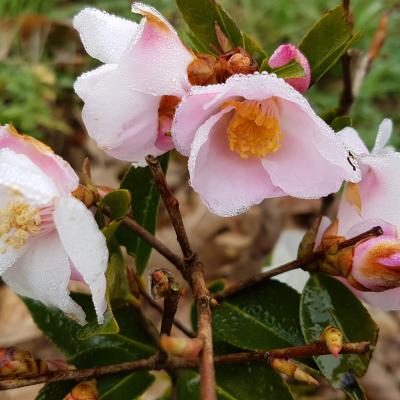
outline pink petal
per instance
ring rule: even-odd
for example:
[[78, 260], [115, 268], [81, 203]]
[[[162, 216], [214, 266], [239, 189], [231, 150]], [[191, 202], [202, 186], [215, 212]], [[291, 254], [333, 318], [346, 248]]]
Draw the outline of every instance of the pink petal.
[[129, 161], [142, 161], [149, 153], [156, 156], [163, 153], [155, 144], [158, 136], [158, 111], [160, 98], [155, 96], [129, 89], [129, 82], [123, 80], [118, 71], [113, 71], [98, 83], [87, 98], [82, 113], [82, 117], [89, 134], [103, 150], [116, 158]]
[[344, 179], [354, 179], [354, 173], [347, 161], [347, 153], [345, 149], [338, 141], [334, 134], [323, 122], [318, 120], [308, 113], [297, 104], [281, 100], [279, 104], [281, 129], [284, 136], [281, 147], [278, 151], [263, 158], [262, 162], [264, 167], [268, 172], [273, 183], [278, 186], [286, 193], [292, 196], [304, 198], [319, 198], [338, 191]]
[[[345, 231], [339, 229], [339, 234], [344, 236], [347, 238], [351, 238], [355, 236], [359, 235], [377, 226], [381, 227], [383, 231], [383, 234], [389, 236], [393, 237], [397, 237], [397, 230], [395, 226], [386, 222], [381, 219], [361, 219], [360, 222], [353, 224], [349, 230]], [[338, 217], [340, 222], [342, 218], [339, 211]]]
[[222, 216], [232, 216], [243, 212], [250, 207], [261, 202], [264, 198], [280, 196], [284, 194], [272, 184], [268, 175], [262, 167], [259, 159], [252, 158], [245, 160], [241, 159], [239, 155], [229, 150], [226, 134], [227, 125], [231, 116], [227, 107], [224, 110], [213, 116], [202, 125], [198, 131], [194, 140], [189, 161], [189, 169], [191, 180], [191, 184], [208, 206], [213, 213]]
[[190, 87], [187, 75], [187, 68], [194, 58], [194, 56], [182, 43], [173, 27], [168, 22], [164, 17], [153, 8], [140, 3], [134, 3], [131, 9], [135, 12], [144, 15], [135, 38], [126, 54], [119, 62], [121, 73], [131, 77], [129, 87], [134, 89], [158, 96], [167, 95], [182, 96]]
[[370, 168], [364, 176], [359, 186], [361, 199], [361, 214], [363, 218], [368, 219], [379, 218], [400, 228], [400, 214], [399, 210], [396, 206], [400, 197], [400, 180], [398, 175], [400, 168], [400, 153], [389, 153], [381, 156], [366, 156], [362, 158], [362, 163]]
[[345, 279], [341, 278], [339, 280], [347, 286], [359, 299], [368, 304], [386, 311], [395, 310], [400, 310], [400, 287], [391, 289], [381, 292], [372, 292], [360, 291], [349, 285]]
[[332, 222], [328, 217], [324, 216], [322, 216], [319, 227], [318, 226], [317, 234], [315, 238], [315, 244], [314, 249], [317, 249], [321, 243], [322, 239], [323, 236], [328, 227], [330, 226]]
[[277, 68], [285, 65], [289, 63], [293, 60], [297, 61], [303, 68], [305, 72], [305, 76], [301, 78], [290, 78], [286, 79], [287, 84], [288, 83], [301, 93], [306, 92], [309, 87], [311, 79], [311, 72], [308, 60], [299, 49], [295, 46], [291, 44], [286, 44], [278, 47], [274, 52], [267, 63], [273, 68]]
[[183, 97], [181, 102], [176, 111], [171, 130], [172, 132], [172, 138], [177, 150], [183, 154], [189, 157], [191, 145], [194, 139], [197, 129], [215, 113], [219, 111], [219, 106], [218, 104], [213, 107], [207, 107], [207, 105], [219, 92], [225, 89], [224, 85], [211, 85], [207, 86], [193, 86], [187, 95]]
[[79, 180], [76, 174], [68, 163], [60, 157], [52, 152], [50, 148], [28, 136], [18, 134], [9, 124], [4, 127], [0, 127], [0, 149], [8, 148], [18, 154], [22, 154], [26, 156], [39, 168], [43, 171], [43, 173], [52, 179], [54, 185], [56, 185], [61, 194], [66, 194], [72, 192], [78, 186]]
[[117, 63], [132, 41], [138, 27], [137, 23], [112, 15], [94, 8], [85, 8], [74, 17], [73, 23], [74, 27], [79, 33], [85, 49], [89, 55], [105, 63]]

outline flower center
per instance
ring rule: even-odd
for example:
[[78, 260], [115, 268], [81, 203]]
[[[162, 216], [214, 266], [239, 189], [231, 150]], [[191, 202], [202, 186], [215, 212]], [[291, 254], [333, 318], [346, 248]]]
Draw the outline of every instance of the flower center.
[[276, 152], [280, 148], [283, 137], [278, 119], [276, 117], [276, 103], [271, 99], [262, 101], [248, 100], [239, 101], [233, 100], [223, 103], [223, 107], [234, 106], [234, 114], [228, 125], [227, 132], [228, 142], [230, 150], [237, 152], [241, 158], [246, 159], [253, 156], [262, 157], [270, 153]]
[[11, 201], [0, 211], [0, 237], [6, 247], [0, 247], [0, 254], [5, 254], [9, 245], [15, 250], [20, 249], [27, 241], [31, 235], [38, 234], [41, 230], [41, 222], [40, 209], [33, 207], [21, 200]]

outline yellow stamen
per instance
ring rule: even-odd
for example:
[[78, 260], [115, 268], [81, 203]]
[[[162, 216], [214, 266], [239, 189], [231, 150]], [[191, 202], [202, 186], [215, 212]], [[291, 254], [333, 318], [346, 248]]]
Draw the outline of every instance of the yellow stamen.
[[276, 117], [273, 110], [275, 107], [274, 100], [269, 99], [264, 101], [252, 101], [248, 100], [238, 101], [232, 100], [223, 104], [223, 107], [234, 106], [234, 114], [228, 126], [227, 130], [228, 142], [230, 150], [237, 152], [241, 158], [246, 159], [253, 156], [262, 157], [270, 153], [276, 152], [280, 148], [283, 137], [278, 119]]
[[30, 236], [39, 233], [41, 229], [40, 225], [41, 221], [39, 210], [20, 200], [9, 202], [4, 208], [0, 210], [0, 238], [6, 246], [6, 247], [0, 248], [0, 254], [4, 254], [7, 251], [7, 245], [11, 246], [14, 250], [18, 250], [26, 243]]

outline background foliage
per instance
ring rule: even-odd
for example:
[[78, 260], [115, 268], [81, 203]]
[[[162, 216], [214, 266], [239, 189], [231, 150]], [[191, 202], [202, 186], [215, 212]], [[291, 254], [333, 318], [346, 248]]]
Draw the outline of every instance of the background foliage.
[[[77, 75], [95, 64], [94, 60], [89, 59], [82, 50], [78, 37], [70, 25], [70, 18], [85, 5], [95, 6], [128, 18], [135, 18], [130, 11], [130, 0], [94, 0], [90, 1], [46, 0], [0, 0], [0, 32], [2, 39], [0, 46], [0, 124], [12, 121], [21, 130], [33, 135], [63, 134], [72, 135], [81, 129], [79, 121], [79, 103], [72, 90], [72, 84]], [[400, 33], [400, 9], [397, 0], [354, 0], [352, 4], [357, 28], [365, 30], [363, 37], [356, 47], [365, 51], [383, 10], [389, 13], [389, 35], [381, 55], [366, 78], [353, 110], [354, 126], [361, 131], [369, 145], [373, 143], [378, 123], [385, 117], [393, 118], [398, 128], [400, 121], [398, 113], [400, 86], [400, 43], [397, 38]], [[336, 0], [306, 0], [300, 3], [287, 0], [276, 1], [254, 0], [222, 0], [221, 4], [229, 11], [244, 32], [257, 39], [270, 54], [280, 43], [289, 42], [298, 43], [304, 33], [321, 14], [337, 5]], [[338, 65], [307, 94], [318, 111], [322, 113], [336, 106], [341, 87], [340, 70]], [[147, 2], [161, 10], [185, 37], [183, 30], [184, 24], [173, 0], [148, 0]], [[400, 148], [400, 136], [394, 135], [393, 144]]]

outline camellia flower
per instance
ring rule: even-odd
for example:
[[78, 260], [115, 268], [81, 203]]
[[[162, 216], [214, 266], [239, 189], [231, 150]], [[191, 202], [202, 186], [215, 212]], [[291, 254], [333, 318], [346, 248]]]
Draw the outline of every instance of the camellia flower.
[[57, 307], [83, 324], [85, 320], [85, 315], [81, 307], [70, 298], [68, 286], [72, 273], [83, 278], [91, 290], [98, 321], [102, 323], [106, 305], [105, 294], [106, 284], [105, 275], [108, 259], [108, 252], [105, 239], [99, 230], [91, 212], [79, 201], [69, 194], [78, 187], [78, 177], [67, 163], [52, 152], [50, 148], [28, 136], [19, 135], [11, 126], [0, 127], [0, 276], [18, 294], [38, 300], [49, 306]]
[[290, 78], [284, 80], [288, 83], [301, 93], [306, 92], [310, 85], [311, 79], [311, 71], [308, 60], [301, 52], [297, 47], [291, 44], [286, 44], [278, 47], [271, 56], [268, 61], [269, 66], [273, 68], [281, 67], [288, 64], [292, 61], [297, 61], [304, 70], [305, 76], [301, 78]]
[[318, 198], [337, 191], [344, 180], [359, 182], [360, 176], [356, 163], [348, 163], [348, 153], [339, 138], [325, 122], [316, 115], [304, 97], [285, 81], [272, 75], [258, 73], [250, 75], [234, 75], [223, 84], [193, 87], [183, 99], [176, 112], [172, 128], [173, 140], [178, 150], [189, 157], [189, 168], [191, 184], [214, 213], [224, 216], [235, 215], [266, 198], [288, 195], [304, 198]]
[[362, 173], [362, 180], [356, 187], [350, 185], [342, 198], [338, 214], [338, 234], [347, 237], [355, 236], [377, 225], [381, 226], [384, 232], [381, 236], [364, 241], [355, 246], [352, 252], [342, 257], [341, 266], [344, 270], [342, 275], [347, 275], [348, 281], [353, 287], [357, 295], [366, 302], [387, 310], [400, 309], [400, 238], [398, 232], [400, 225], [400, 215], [397, 208], [400, 194], [400, 185], [398, 177], [398, 173], [400, 166], [400, 155], [391, 148], [386, 146], [392, 133], [392, 121], [386, 118], [380, 125], [374, 147], [370, 153], [354, 129], [346, 128], [341, 133], [361, 167]]
[[194, 56], [181, 42], [173, 27], [154, 9], [139, 3], [134, 3], [131, 10], [144, 16], [140, 24], [123, 19], [92, 8], [83, 9], [74, 19], [74, 26], [79, 32], [86, 51], [92, 56], [106, 64], [79, 77], [75, 84], [75, 91], [85, 103], [82, 114], [83, 120], [90, 136], [109, 154], [119, 159], [141, 162], [149, 154], [157, 156], [173, 148], [169, 133], [175, 108], [181, 97], [190, 86], [187, 75], [187, 68]]

